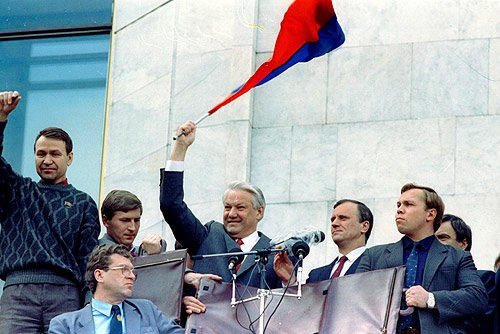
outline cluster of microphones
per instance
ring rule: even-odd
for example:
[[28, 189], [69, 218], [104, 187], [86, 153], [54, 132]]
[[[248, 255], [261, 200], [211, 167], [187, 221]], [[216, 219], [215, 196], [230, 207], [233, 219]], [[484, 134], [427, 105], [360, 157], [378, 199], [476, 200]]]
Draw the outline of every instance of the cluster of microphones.
[[[309, 253], [310, 247], [319, 244], [325, 240], [325, 234], [321, 231], [311, 231], [300, 231], [291, 233], [285, 236], [274, 238], [276, 239], [271, 240], [269, 248], [264, 251], [270, 251], [278, 249], [277, 245], [281, 251], [287, 251], [288, 254], [293, 256], [301, 262]], [[228, 269], [232, 271], [244, 260], [244, 256], [241, 252], [240, 248], [235, 248], [229, 251], [230, 256], [228, 258]]]

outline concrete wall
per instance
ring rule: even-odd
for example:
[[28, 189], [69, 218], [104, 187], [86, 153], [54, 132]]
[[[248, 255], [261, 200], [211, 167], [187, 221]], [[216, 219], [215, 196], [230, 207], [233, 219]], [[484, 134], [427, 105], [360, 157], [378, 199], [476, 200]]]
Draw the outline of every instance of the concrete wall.
[[[227, 183], [236, 179], [252, 181], [263, 189], [268, 205], [260, 229], [271, 237], [308, 226], [328, 231], [332, 205], [336, 200], [347, 197], [363, 201], [373, 210], [376, 225], [368, 245], [391, 242], [400, 238], [393, 221], [400, 186], [409, 181], [434, 187], [446, 202], [447, 212], [461, 216], [474, 231], [473, 254], [478, 267], [490, 270], [499, 251], [500, 179], [500, 2], [496, 0], [395, 1], [337, 0], [334, 5], [347, 41], [339, 50], [305, 64], [299, 64], [279, 77], [239, 99], [200, 124], [196, 142], [189, 151], [186, 163], [186, 201], [202, 221], [222, 218], [221, 195]], [[206, 1], [186, 0], [116, 0], [103, 193], [116, 188], [127, 189], [137, 194], [146, 204], [141, 235], [153, 231], [163, 234], [173, 248], [173, 238], [159, 211], [158, 196], [159, 170], [168, 155], [174, 129], [185, 120], [198, 118], [251, 75], [257, 66], [270, 57], [282, 17], [291, 1], [223, 0]], [[333, 259], [338, 249], [328, 237], [326, 242], [312, 249], [305, 266], [306, 272]]]

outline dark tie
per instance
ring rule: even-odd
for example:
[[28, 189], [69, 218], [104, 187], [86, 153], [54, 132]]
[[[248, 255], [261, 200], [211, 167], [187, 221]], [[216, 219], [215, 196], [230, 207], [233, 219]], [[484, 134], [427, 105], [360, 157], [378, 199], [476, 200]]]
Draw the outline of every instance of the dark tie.
[[339, 262], [338, 266], [332, 275], [331, 278], [335, 278], [339, 277], [344, 265], [344, 263], [349, 259], [345, 256], [343, 256], [339, 259]]
[[418, 253], [417, 248], [418, 244], [414, 243], [410, 254], [407, 259], [406, 264], [405, 284], [405, 288], [408, 288], [415, 285], [417, 273], [418, 261]]
[[131, 256], [135, 258], [136, 256], [137, 258], [138, 254], [134, 247], [132, 247], [132, 249], [130, 251]]
[[[418, 252], [417, 248], [418, 244], [413, 242], [413, 246], [410, 254], [407, 259], [405, 266], [406, 266], [405, 281], [405, 285], [404, 285], [406, 289], [411, 287], [415, 285], [417, 273], [418, 261]], [[400, 322], [400, 328], [403, 329], [411, 325], [413, 320], [413, 316], [411, 313], [410, 315], [401, 317]], [[406, 308], [406, 303], [405, 298], [403, 293], [402, 308]]]
[[117, 305], [113, 305], [111, 309], [111, 315], [112, 317], [110, 323], [110, 334], [121, 334], [123, 333], [121, 320], [122, 320], [119, 306]]
[[[236, 242], [239, 246], [241, 250], [241, 246], [244, 244], [243, 240], [238, 238], [239, 239], [235, 239]], [[241, 263], [239, 263], [236, 267], [236, 271], [238, 271], [241, 266]]]

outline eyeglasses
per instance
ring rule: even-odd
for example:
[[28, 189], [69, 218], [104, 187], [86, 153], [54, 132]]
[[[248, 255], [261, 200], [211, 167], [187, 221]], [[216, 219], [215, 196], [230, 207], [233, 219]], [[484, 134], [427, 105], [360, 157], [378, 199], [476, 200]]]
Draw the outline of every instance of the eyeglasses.
[[123, 266], [109, 267], [105, 267], [102, 269], [106, 271], [109, 270], [121, 270], [122, 274], [126, 277], [130, 277], [133, 273], [136, 278], [137, 278], [137, 272], [134, 268], [130, 268], [130, 267], [126, 265], [121, 265]]

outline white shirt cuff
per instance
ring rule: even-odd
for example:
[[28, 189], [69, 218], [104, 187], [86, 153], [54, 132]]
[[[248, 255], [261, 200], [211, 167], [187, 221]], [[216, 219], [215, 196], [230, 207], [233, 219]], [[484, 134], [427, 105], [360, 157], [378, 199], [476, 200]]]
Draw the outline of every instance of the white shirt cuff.
[[177, 161], [167, 160], [166, 166], [165, 167], [165, 171], [179, 172], [183, 172], [184, 170], [184, 161]]

